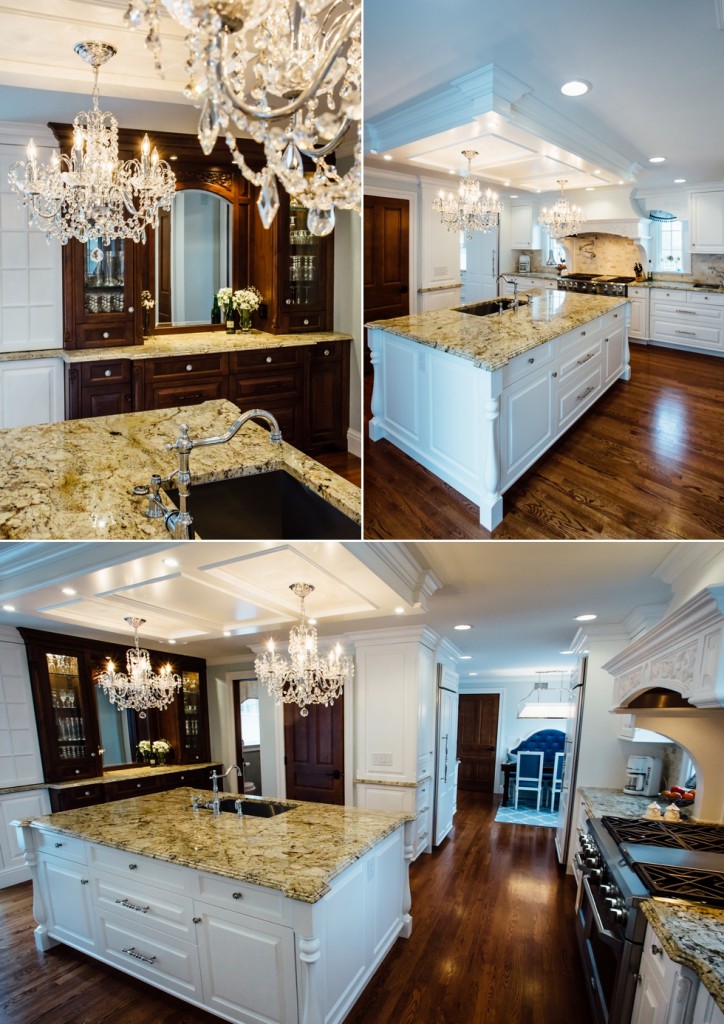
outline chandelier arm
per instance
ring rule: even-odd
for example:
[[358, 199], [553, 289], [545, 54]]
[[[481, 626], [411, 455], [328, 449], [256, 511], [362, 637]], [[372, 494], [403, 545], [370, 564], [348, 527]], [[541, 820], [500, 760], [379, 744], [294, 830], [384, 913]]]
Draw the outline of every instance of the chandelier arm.
[[331, 153], [337, 148], [352, 122], [347, 116], [344, 121], [340, 129], [333, 139], [323, 147], [309, 150], [297, 145], [299, 153], [312, 159], [320, 159], [325, 157]]
[[253, 120], [262, 121], [272, 121], [291, 116], [303, 108], [316, 92], [337, 58], [339, 49], [350, 30], [361, 16], [361, 8], [353, 8], [332, 31], [331, 37], [327, 40], [328, 54], [314, 76], [301, 92], [285, 106], [264, 112], [244, 102], [233, 92], [223, 76], [223, 61], [207, 61], [207, 69], [212, 72], [217, 84], [232, 106]]

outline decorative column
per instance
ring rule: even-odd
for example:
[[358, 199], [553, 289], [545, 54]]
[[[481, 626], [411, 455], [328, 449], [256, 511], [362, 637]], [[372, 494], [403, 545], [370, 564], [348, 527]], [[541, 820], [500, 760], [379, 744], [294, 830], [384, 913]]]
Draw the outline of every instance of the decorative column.
[[383, 398], [384, 390], [382, 378], [382, 348], [379, 342], [379, 335], [377, 329], [369, 328], [368, 333], [368, 346], [370, 350], [370, 358], [373, 369], [373, 389], [371, 399], [371, 419], [369, 425], [369, 438], [375, 442], [385, 436], [384, 431], [381, 426], [380, 419], [383, 413]]
[[49, 936], [47, 928], [48, 916], [43, 899], [41, 890], [37, 857], [34, 842], [33, 830], [22, 822], [17, 820], [10, 823], [12, 827], [17, 827], [18, 843], [24, 854], [25, 861], [30, 870], [33, 889], [33, 915], [37, 923], [34, 933], [36, 947], [39, 951], [44, 952], [57, 945], [57, 941]]
[[480, 511], [480, 524], [491, 531], [503, 520], [503, 499], [500, 490], [501, 478], [499, 428], [500, 418], [500, 398], [502, 379], [502, 370], [491, 373], [481, 373], [482, 390], [482, 451]]

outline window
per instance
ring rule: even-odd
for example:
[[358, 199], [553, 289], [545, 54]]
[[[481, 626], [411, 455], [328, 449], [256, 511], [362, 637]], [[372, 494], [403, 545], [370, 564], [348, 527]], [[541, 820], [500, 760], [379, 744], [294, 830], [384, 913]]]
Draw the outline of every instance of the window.
[[679, 219], [651, 223], [652, 229], [652, 239], [654, 246], [655, 258], [652, 262], [656, 272], [679, 273], [689, 269], [685, 264], [686, 224]]
[[254, 746], [260, 746], [259, 702], [257, 698], [248, 698], [241, 703], [240, 711], [242, 740], [243, 747]]

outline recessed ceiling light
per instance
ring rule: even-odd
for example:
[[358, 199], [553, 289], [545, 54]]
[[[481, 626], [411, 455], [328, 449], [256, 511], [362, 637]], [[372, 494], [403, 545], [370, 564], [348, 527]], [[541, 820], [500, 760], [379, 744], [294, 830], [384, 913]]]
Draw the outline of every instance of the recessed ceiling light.
[[76, 590], [70, 587], [62, 587], [62, 593], [68, 596], [73, 596], [77, 594]]
[[509, 187], [510, 185], [510, 181], [504, 181], [504, 187]]
[[14, 612], [16, 610], [14, 605], [8, 604], [4, 604], [2, 607], [4, 611], [10, 612]]
[[230, 631], [224, 631], [223, 634], [224, 637], [229, 637], [232, 635]]
[[396, 614], [401, 615], [405, 613], [405, 609], [399, 606], [394, 609], [395, 613]]
[[649, 162], [654, 163], [660, 163], [665, 162], [666, 157], [660, 156], [657, 156], [649, 158]]
[[624, 183], [624, 181], [623, 180], [619, 180], [618, 183], [618, 185], [623, 185]]
[[473, 672], [469, 672], [468, 675], [470, 677], [474, 677], [478, 676], [478, 672], [474, 671]]
[[460, 631], [470, 630], [472, 628], [471, 625], [467, 624], [458, 624], [454, 626], [454, 629]]
[[510, 194], [509, 197], [511, 199], [515, 199], [519, 198], [518, 194]]
[[686, 181], [686, 179], [682, 178], [676, 178], [678, 179], [674, 179], [674, 183], [680, 184], [681, 183], [685, 183]]
[[370, 154], [373, 155], [377, 155], [378, 153], [379, 152], [375, 149], [370, 149]]
[[594, 191], [595, 189], [595, 187], [591, 186], [589, 186], [584, 189], [587, 191]]
[[163, 564], [169, 568], [173, 568], [178, 567], [179, 563], [176, 559], [171, 557], [163, 558]]
[[460, 659], [461, 660], [472, 660], [472, 656], [464, 655], [462, 655]]
[[176, 640], [174, 639], [169, 639], [168, 642], [170, 645], [174, 645], [176, 644]]
[[384, 153], [383, 158], [386, 161], [390, 161], [392, 160], [392, 156], [389, 154], [385, 154]]
[[563, 650], [559, 652], [562, 655], [571, 655], [575, 653], [573, 650]]
[[581, 621], [579, 622], [587, 621], [591, 621], [596, 619], [598, 615], [591, 613], [585, 613], [587, 614], [582, 614], [575, 617], [575, 621]]
[[578, 79], [574, 79], [563, 84], [560, 89], [563, 95], [576, 97], [584, 95], [590, 91], [592, 87], [590, 83], [584, 80]]

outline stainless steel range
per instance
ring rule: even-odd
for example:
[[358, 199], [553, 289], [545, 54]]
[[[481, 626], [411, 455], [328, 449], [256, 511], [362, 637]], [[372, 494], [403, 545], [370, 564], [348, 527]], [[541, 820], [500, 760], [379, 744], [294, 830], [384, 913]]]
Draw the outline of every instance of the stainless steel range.
[[557, 290], [580, 292], [618, 297], [627, 297], [627, 290], [628, 284], [634, 281], [635, 277], [622, 277], [572, 273], [558, 278]]
[[633, 1006], [646, 923], [639, 905], [646, 897], [657, 896], [724, 906], [724, 826], [625, 818], [604, 817], [588, 821], [588, 834], [580, 833], [575, 865], [582, 873], [581, 891], [577, 908], [576, 929], [579, 947], [589, 984], [589, 993], [595, 1024], [628, 1024]]

